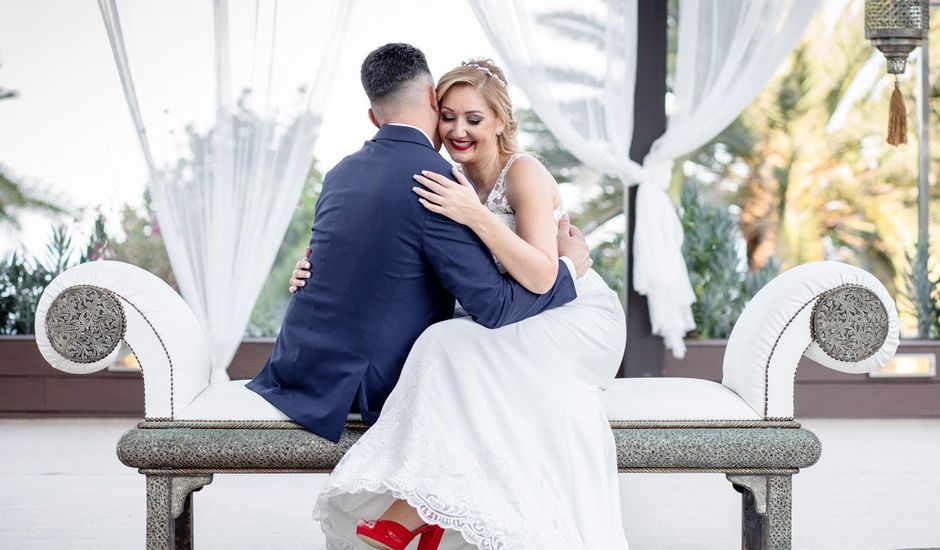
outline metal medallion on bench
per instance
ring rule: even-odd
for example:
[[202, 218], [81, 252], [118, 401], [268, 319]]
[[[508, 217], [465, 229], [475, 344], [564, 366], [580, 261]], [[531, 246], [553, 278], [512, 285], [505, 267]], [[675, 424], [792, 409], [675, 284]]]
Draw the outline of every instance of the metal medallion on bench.
[[853, 362], [869, 358], [881, 348], [887, 338], [889, 326], [888, 313], [880, 298], [871, 290], [860, 285], [849, 284], [838, 287], [824, 293], [817, 301], [813, 308], [811, 325], [812, 337], [829, 356], [840, 361]]
[[62, 356], [76, 363], [93, 363], [104, 359], [117, 348], [124, 336], [126, 323], [124, 311], [119, 301], [109, 290], [89, 285], [76, 285], [65, 290], [57, 296], [50, 306], [45, 320], [47, 336], [53, 348]]

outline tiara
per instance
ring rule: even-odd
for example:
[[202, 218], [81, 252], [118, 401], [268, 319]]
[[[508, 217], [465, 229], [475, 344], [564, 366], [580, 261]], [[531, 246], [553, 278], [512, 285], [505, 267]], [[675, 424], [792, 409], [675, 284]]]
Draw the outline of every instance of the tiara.
[[480, 65], [476, 63], [472, 63], [462, 62], [461, 65], [463, 66], [476, 68], [483, 72], [486, 75], [493, 78], [502, 85], [505, 89], [507, 86], [506, 82], [500, 78], [492, 71], [488, 68]]

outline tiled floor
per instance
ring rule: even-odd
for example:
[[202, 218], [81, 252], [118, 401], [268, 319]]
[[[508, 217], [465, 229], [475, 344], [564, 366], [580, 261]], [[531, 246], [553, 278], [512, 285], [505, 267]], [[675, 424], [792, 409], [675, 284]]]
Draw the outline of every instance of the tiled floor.
[[[899, 549], [940, 547], [940, 420], [856, 420], [802, 419], [804, 426], [816, 433], [824, 444], [821, 462], [794, 477], [794, 549]], [[144, 548], [144, 477], [119, 463], [113, 449], [121, 433], [135, 424], [134, 419], [72, 419], [26, 420], [0, 419], [0, 549], [74, 550]], [[219, 475], [195, 497], [196, 547], [200, 549], [322, 549], [325, 545], [317, 524], [308, 516], [324, 475]], [[632, 550], [739, 549], [740, 497], [721, 474], [622, 474], [621, 481], [625, 530]]]

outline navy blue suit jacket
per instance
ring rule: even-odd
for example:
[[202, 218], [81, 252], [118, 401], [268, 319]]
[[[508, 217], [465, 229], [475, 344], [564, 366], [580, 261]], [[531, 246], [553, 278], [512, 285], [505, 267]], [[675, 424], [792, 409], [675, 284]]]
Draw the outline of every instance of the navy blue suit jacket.
[[338, 441], [357, 391], [363, 423], [374, 424], [387, 397], [395, 385], [412, 344], [429, 325], [453, 317], [456, 298], [477, 323], [494, 329], [571, 301], [577, 294], [568, 268], [560, 261], [555, 287], [543, 295], [533, 294], [498, 270], [488, 249], [470, 229], [422, 207], [413, 192], [413, 175], [426, 169], [450, 176], [451, 165], [436, 152], [417, 128], [386, 125], [357, 152], [345, 158], [326, 174], [316, 208], [311, 240], [311, 278], [291, 298], [275, 346], [262, 371], [246, 385], [306, 429], [331, 441]]

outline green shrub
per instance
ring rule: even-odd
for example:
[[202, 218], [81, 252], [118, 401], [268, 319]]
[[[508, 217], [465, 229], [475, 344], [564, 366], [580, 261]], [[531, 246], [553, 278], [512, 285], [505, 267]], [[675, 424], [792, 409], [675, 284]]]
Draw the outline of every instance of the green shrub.
[[940, 284], [940, 278], [932, 279], [929, 274], [930, 268], [928, 243], [919, 241], [915, 244], [915, 256], [905, 253], [908, 268], [905, 272], [905, 296], [912, 305], [917, 319], [917, 337], [922, 339], [935, 338], [940, 334], [940, 305], [938, 305], [938, 284]]
[[624, 299], [624, 274], [623, 233], [618, 233], [613, 236], [611, 240], [602, 242], [590, 250], [590, 255], [593, 262], [592, 268], [601, 276], [611, 289], [615, 291], [623, 304]]
[[751, 272], [747, 272], [746, 251], [738, 245], [739, 235], [737, 224], [726, 207], [713, 205], [702, 197], [697, 183], [686, 182], [681, 191], [679, 214], [684, 232], [683, 254], [687, 265], [690, 281], [697, 300], [692, 307], [697, 328], [691, 335], [700, 338], [727, 338], [747, 302], [768, 282], [779, 273], [779, 264], [773, 257], [761, 269]]
[[[46, 248], [46, 258], [39, 258], [28, 255], [24, 252], [13, 252], [0, 262], [0, 334], [34, 334], [35, 310], [44, 289], [56, 276], [73, 265], [71, 260], [72, 252], [71, 238], [65, 226], [56, 227]], [[90, 242], [89, 249], [95, 246]]]

